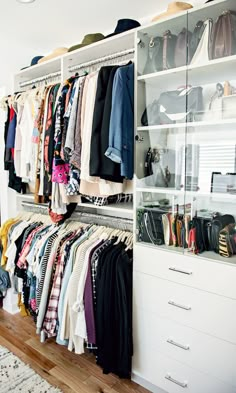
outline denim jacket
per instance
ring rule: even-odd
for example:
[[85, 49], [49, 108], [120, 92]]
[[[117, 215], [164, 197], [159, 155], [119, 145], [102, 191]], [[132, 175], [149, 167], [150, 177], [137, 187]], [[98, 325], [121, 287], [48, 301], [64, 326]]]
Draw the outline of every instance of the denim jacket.
[[113, 161], [121, 164], [121, 175], [129, 179], [133, 179], [134, 165], [134, 64], [129, 64], [129, 65], [121, 67], [116, 72], [113, 83], [112, 98], [112, 105], [110, 121], [109, 136], [109, 146], [105, 154], [109, 158]]

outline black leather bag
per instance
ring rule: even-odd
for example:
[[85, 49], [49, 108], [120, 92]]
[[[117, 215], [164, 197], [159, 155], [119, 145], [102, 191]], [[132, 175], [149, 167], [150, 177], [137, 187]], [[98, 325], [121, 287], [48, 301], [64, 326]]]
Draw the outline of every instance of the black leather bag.
[[145, 109], [141, 118], [141, 124], [144, 126], [152, 125], [156, 125], [159, 124], [160, 120], [159, 119], [159, 104], [157, 100], [154, 100], [152, 104], [148, 105], [149, 106]]
[[163, 41], [162, 37], [152, 37], [149, 43], [147, 60], [145, 65], [143, 73], [145, 74], [157, 72], [162, 70], [163, 68], [162, 58], [163, 54]]
[[165, 212], [157, 210], [149, 208], [151, 209], [146, 208], [142, 213], [142, 216], [140, 221], [139, 230], [139, 240], [143, 242], [151, 243], [156, 245], [160, 245], [164, 244], [164, 233], [163, 229], [162, 216]]
[[189, 121], [193, 120], [194, 113], [203, 111], [203, 102], [202, 87], [189, 87], [187, 88], [179, 89], [162, 93], [158, 101], [159, 105], [159, 118], [160, 123], [166, 124], [170, 123], [174, 123], [176, 121]]
[[195, 53], [201, 39], [205, 28], [204, 22], [200, 20], [201, 21], [198, 21], [191, 36], [190, 38], [189, 36], [189, 46], [188, 44], [189, 50], [189, 63]]
[[187, 65], [189, 62], [189, 57], [188, 44], [189, 40], [191, 40], [192, 33], [185, 28], [183, 28], [181, 32], [178, 34], [176, 42], [175, 51], [175, 67], [178, 67]]
[[226, 215], [217, 215], [214, 217], [209, 225], [208, 234], [210, 249], [216, 252], [217, 253], [219, 253], [219, 239], [220, 231], [228, 225], [230, 224], [234, 224], [235, 220], [233, 216], [228, 214], [224, 214]]

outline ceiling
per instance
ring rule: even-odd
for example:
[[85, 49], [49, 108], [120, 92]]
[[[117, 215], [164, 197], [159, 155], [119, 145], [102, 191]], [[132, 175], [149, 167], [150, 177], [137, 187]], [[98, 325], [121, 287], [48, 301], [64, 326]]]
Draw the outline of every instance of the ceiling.
[[[6, 84], [6, 77], [9, 78], [7, 74], [15, 72], [20, 68], [30, 63], [32, 57], [36, 55], [43, 55], [50, 52], [54, 48], [65, 46], [69, 46], [81, 42], [85, 34], [99, 32], [106, 34], [113, 32], [118, 19], [123, 18], [130, 18], [142, 21], [150, 21], [151, 17], [165, 10], [170, 0], [103, 0], [96, 1], [60, 0], [36, 0], [35, 3], [27, 4], [21, 4], [14, 0], [0, 0], [0, 13], [1, 17], [0, 30], [0, 40], [1, 58], [5, 59], [4, 64], [0, 62], [0, 86]], [[191, 4], [204, 3], [204, 0], [192, 0]]]

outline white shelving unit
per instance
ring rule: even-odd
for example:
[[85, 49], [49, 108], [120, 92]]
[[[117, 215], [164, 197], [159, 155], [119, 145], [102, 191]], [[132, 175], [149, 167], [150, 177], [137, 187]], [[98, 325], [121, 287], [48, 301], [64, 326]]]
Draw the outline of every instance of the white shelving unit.
[[[52, 76], [54, 81], [62, 82], [76, 73], [75, 67], [86, 64], [88, 62], [94, 62], [99, 68], [99, 60], [103, 58], [109, 58], [109, 56], [115, 56], [119, 53], [127, 53], [124, 58], [130, 59], [134, 57], [134, 49], [135, 29], [123, 33], [97, 42], [74, 51], [70, 52], [51, 60], [22, 70], [14, 75], [14, 91], [24, 90], [27, 83], [47, 77]], [[100, 213], [101, 214], [116, 215], [122, 218], [126, 217], [132, 220], [133, 216], [133, 205], [130, 203], [127, 204], [123, 203], [104, 206], [97, 206], [90, 203], [79, 203], [77, 207], [84, 210], [89, 209]], [[30, 194], [16, 196], [18, 208], [20, 208], [20, 203], [23, 201], [34, 201], [34, 196]], [[119, 62], [119, 56], [116, 61]], [[115, 62], [113, 58], [112, 65]]]

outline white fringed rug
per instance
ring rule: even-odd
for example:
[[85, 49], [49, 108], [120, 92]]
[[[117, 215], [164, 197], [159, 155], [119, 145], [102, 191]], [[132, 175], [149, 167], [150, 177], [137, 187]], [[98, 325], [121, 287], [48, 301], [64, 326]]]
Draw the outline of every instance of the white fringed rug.
[[0, 347], [0, 393], [60, 393], [62, 391], [50, 385], [47, 381], [42, 378], [36, 373], [30, 367], [25, 364], [17, 357], [11, 352], [7, 349], [1, 346]]

